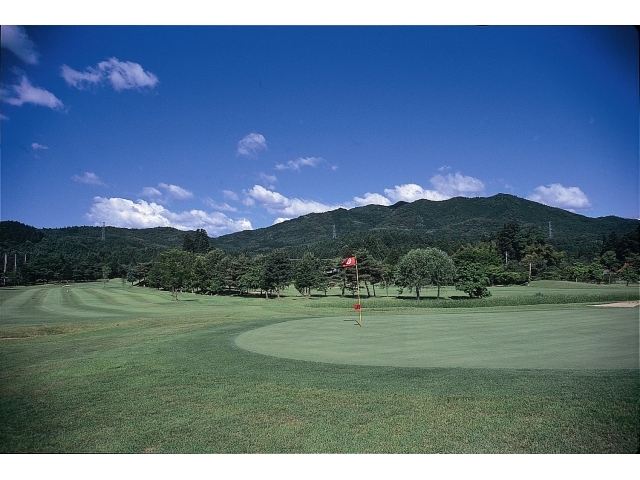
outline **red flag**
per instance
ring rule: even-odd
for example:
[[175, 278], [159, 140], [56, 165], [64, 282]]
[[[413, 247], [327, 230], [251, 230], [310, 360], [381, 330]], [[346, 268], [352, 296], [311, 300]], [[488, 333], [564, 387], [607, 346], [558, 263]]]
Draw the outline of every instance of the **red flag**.
[[342, 267], [352, 267], [356, 266], [356, 258], [355, 256], [351, 256], [346, 258], [342, 261]]
[[359, 304], [354, 304], [354, 308], [355, 310], [359, 310], [361, 309], [361, 305]]

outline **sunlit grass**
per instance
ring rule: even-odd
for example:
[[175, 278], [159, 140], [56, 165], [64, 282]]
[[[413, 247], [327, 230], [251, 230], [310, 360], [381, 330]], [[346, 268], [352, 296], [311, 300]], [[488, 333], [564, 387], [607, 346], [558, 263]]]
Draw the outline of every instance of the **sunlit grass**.
[[[335, 315], [341, 306], [318, 308], [314, 305], [341, 299], [303, 298], [291, 291], [281, 301], [258, 298], [210, 297], [182, 294], [173, 302], [168, 292], [124, 287], [110, 282], [103, 288], [101, 284], [72, 285], [67, 299], [61, 285], [1, 290], [0, 347], [0, 452], [196, 452], [301, 453], [305, 452], [490, 453], [505, 452], [592, 453], [637, 452], [639, 431], [638, 370], [533, 370], [461, 368], [406, 368], [338, 365], [282, 359], [248, 352], [235, 346], [235, 337], [248, 330], [291, 319]], [[347, 314], [353, 314], [348, 300]]]

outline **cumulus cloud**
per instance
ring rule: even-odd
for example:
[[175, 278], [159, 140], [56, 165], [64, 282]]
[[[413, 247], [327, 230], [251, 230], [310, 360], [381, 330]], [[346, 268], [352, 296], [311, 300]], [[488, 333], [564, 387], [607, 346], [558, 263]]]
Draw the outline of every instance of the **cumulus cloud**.
[[100, 179], [95, 173], [91, 172], [84, 172], [84, 175], [75, 175], [71, 178], [76, 182], [86, 184], [93, 185], [106, 186], [106, 184], [100, 180]]
[[589, 209], [591, 205], [586, 195], [577, 187], [566, 187], [557, 183], [546, 186], [539, 186], [534, 189], [534, 193], [528, 196], [527, 199], [550, 206], [561, 208], [571, 211]]
[[1, 48], [6, 48], [12, 52], [25, 63], [33, 65], [37, 65], [39, 60], [39, 56], [34, 43], [29, 37], [23, 27], [15, 26], [2, 25], [1, 28], [0, 42]]
[[244, 218], [234, 220], [219, 212], [210, 213], [200, 210], [194, 210], [179, 212], [173, 212], [163, 206], [153, 202], [149, 203], [143, 200], [133, 201], [128, 199], [120, 198], [112, 198], [94, 197], [94, 203], [86, 217], [98, 224], [104, 222], [110, 225], [125, 228], [138, 228], [171, 227], [181, 230], [192, 230], [204, 228], [210, 236], [217, 236], [238, 231], [252, 229], [251, 222]]
[[187, 200], [193, 197], [193, 193], [179, 186], [165, 183], [159, 183], [158, 188], [152, 187], [144, 187], [141, 193], [141, 195], [154, 200], [157, 202], [162, 204], [169, 203], [174, 200], [182, 201]]
[[431, 184], [435, 187], [436, 191], [443, 195], [448, 197], [463, 196], [467, 196], [471, 194], [480, 193], [484, 191], [484, 184], [479, 180], [473, 177], [461, 175], [459, 172], [454, 175], [448, 173], [446, 176], [440, 175], [436, 175], [430, 179]]
[[391, 205], [391, 201], [386, 197], [380, 194], [368, 192], [364, 194], [364, 197], [354, 197], [353, 202], [356, 206], [361, 206], [373, 204], [387, 206]]
[[35, 150], [48, 150], [49, 148], [48, 146], [42, 145], [38, 143], [35, 142], [31, 144], [32, 149]]
[[318, 157], [307, 157], [303, 158], [299, 158], [295, 160], [291, 160], [284, 164], [276, 164], [276, 170], [285, 170], [300, 171], [300, 167], [305, 166], [317, 167], [321, 163], [323, 162], [323, 159]]
[[44, 89], [33, 86], [24, 74], [19, 84], [9, 86], [8, 89], [2, 91], [2, 97], [3, 101], [11, 105], [20, 106], [26, 103], [30, 103], [35, 105], [48, 107], [54, 109], [62, 109], [64, 106], [63, 102], [57, 98], [54, 94]]
[[388, 198], [395, 202], [401, 201], [410, 202], [421, 199], [425, 199], [435, 201], [447, 200], [449, 197], [440, 193], [437, 191], [424, 189], [419, 185], [412, 183], [408, 184], [404, 184], [391, 189], [385, 189], [384, 191]]
[[238, 155], [249, 156], [254, 156], [260, 151], [267, 149], [267, 145], [265, 137], [261, 134], [253, 132], [244, 137], [238, 142], [237, 153]]
[[340, 205], [332, 206], [320, 203], [315, 201], [295, 198], [289, 198], [277, 192], [265, 188], [259, 185], [253, 185], [255, 186], [246, 192], [247, 197], [244, 203], [248, 206], [258, 205], [264, 207], [269, 213], [280, 215], [283, 217], [291, 218], [296, 217], [310, 213], [320, 213], [335, 209], [340, 207]]
[[84, 72], [77, 71], [66, 65], [62, 65], [60, 73], [68, 85], [72, 86], [79, 89], [84, 89], [92, 85], [108, 81], [115, 90], [119, 91], [127, 89], [142, 89], [146, 88], [153, 89], [159, 82], [158, 77], [154, 74], [144, 70], [140, 64], [134, 62], [124, 61], [119, 61], [117, 58], [113, 57], [105, 61], [101, 62], [95, 67], [87, 67]]

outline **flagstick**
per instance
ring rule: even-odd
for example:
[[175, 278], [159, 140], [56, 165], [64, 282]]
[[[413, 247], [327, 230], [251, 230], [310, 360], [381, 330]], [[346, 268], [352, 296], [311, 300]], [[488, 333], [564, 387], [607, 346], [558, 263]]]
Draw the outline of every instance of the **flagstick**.
[[357, 257], [354, 256], [355, 260], [356, 272], [356, 276], [358, 295], [358, 301], [359, 309], [358, 307], [359, 315], [359, 324], [362, 328], [362, 314], [360, 296], [359, 278], [358, 273], [358, 268]]

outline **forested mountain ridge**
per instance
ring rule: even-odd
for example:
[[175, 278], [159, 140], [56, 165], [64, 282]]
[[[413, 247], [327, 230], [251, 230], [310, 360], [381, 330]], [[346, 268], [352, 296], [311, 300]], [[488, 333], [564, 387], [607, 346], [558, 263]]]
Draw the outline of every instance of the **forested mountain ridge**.
[[94, 280], [103, 277], [103, 267], [108, 266], [109, 276], [120, 276], [129, 264], [151, 263], [160, 252], [173, 248], [182, 248], [185, 232], [169, 227], [160, 227], [145, 229], [131, 229], [111, 227], [104, 227], [104, 240], [102, 240], [102, 227], [82, 226], [38, 229], [15, 221], [1, 221], [0, 226], [0, 252], [8, 256], [6, 272], [8, 276], [16, 267], [21, 274], [43, 279], [61, 279]]
[[[553, 263], [556, 274], [562, 265], [591, 264], [609, 250], [618, 258], [609, 264], [619, 267], [625, 263], [630, 254], [639, 255], [640, 221], [615, 217], [591, 218], [508, 195], [502, 194], [484, 198], [455, 198], [438, 202], [419, 200], [412, 203], [400, 202], [388, 207], [375, 205], [310, 214], [265, 228], [241, 232], [210, 239], [204, 230], [186, 232], [167, 227], [132, 229], [110, 227], [103, 228], [86, 226], [38, 229], [15, 221], [0, 221], [0, 252], [6, 255], [5, 272], [11, 283], [26, 283], [61, 280], [87, 281], [103, 278], [125, 278], [135, 268], [143, 279], [160, 253], [172, 249], [201, 255], [213, 247], [234, 258], [243, 253], [253, 257], [281, 250], [291, 259], [301, 259], [307, 252], [319, 259], [334, 259], [364, 249], [377, 261], [394, 266], [410, 249], [436, 247], [460, 259], [463, 251], [471, 245], [488, 252], [494, 263], [505, 263], [504, 238], [507, 233], [518, 238], [518, 246], [509, 255], [510, 260], [520, 260], [526, 246], [547, 244]], [[560, 251], [562, 260], [553, 256]], [[516, 269], [510, 261], [509, 268]]]
[[418, 200], [411, 203], [399, 202], [391, 206], [369, 205], [348, 210], [339, 209], [323, 213], [313, 213], [265, 228], [234, 233], [213, 239], [211, 244], [226, 251], [267, 252], [275, 248], [288, 248], [314, 244], [332, 239], [334, 224], [338, 238], [354, 233], [382, 231], [393, 232], [404, 232], [435, 240], [447, 239], [473, 241], [490, 236], [508, 222], [517, 222], [524, 228], [536, 230], [543, 235], [549, 236], [549, 222], [551, 222], [551, 236], [558, 245], [576, 244], [597, 242], [612, 232], [622, 235], [640, 225], [640, 221], [612, 216], [597, 218], [592, 218], [505, 194], [499, 194], [494, 196], [473, 198], [458, 197], [443, 201]]

